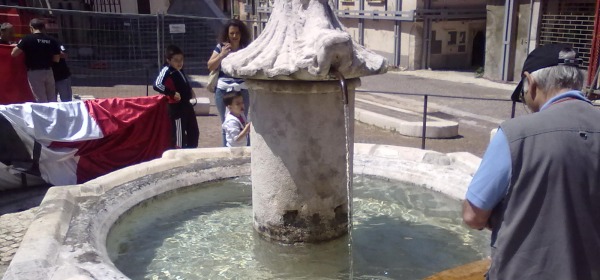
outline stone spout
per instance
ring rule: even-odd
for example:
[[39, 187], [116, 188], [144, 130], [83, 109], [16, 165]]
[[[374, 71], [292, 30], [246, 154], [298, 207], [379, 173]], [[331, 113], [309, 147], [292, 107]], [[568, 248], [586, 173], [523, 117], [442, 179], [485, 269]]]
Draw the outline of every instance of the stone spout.
[[223, 60], [221, 65], [224, 72], [232, 76], [251, 79], [286, 80], [330, 80], [335, 78], [330, 73], [331, 68], [335, 69], [348, 79], [370, 75], [381, 74], [387, 72], [387, 61], [383, 57], [372, 52], [354, 42], [334, 13], [327, 0], [275, 0], [272, 12], [265, 29], [256, 40], [244, 49], [231, 54]]

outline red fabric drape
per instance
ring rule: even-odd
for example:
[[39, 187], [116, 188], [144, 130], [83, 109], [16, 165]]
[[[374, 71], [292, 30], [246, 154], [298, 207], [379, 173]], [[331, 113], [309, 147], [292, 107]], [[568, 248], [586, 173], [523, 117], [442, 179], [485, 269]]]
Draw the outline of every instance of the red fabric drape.
[[24, 62], [24, 55], [22, 54], [16, 58], [11, 57], [12, 46], [0, 44], [0, 105], [4, 105], [11, 104], [29, 102], [34, 102], [35, 100], [33, 96], [27, 80], [27, 71]]
[[69, 147], [78, 149], [76, 156], [80, 157], [78, 162], [76, 174], [78, 183], [82, 183], [116, 170], [127, 166], [158, 158], [170, 147], [171, 135], [171, 124], [168, 116], [167, 99], [163, 94], [158, 96], [131, 98], [115, 98], [86, 100], [85, 104], [90, 116], [100, 127], [104, 135], [102, 139], [78, 142], [52, 142], [51, 147]]

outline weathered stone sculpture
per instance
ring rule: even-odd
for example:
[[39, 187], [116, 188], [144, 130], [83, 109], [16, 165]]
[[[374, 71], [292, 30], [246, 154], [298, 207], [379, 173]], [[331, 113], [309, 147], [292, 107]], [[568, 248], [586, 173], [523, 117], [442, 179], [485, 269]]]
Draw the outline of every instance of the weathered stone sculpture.
[[249, 79], [304, 80], [325, 80], [330, 79], [330, 69], [335, 68], [348, 79], [369, 75], [385, 73], [387, 69], [386, 60], [354, 42], [337, 18], [326, 0], [275, 0], [271, 16], [266, 27], [259, 37], [248, 47], [232, 54], [223, 61], [222, 66], [223, 71], [232, 75]]
[[[233, 76], [245, 78], [250, 90], [250, 107], [252, 154], [252, 172], [254, 228], [263, 236], [285, 243], [326, 241], [345, 234], [348, 230], [348, 202], [347, 179], [352, 179], [354, 103], [354, 90], [360, 83], [358, 77], [386, 72], [387, 64], [384, 58], [369, 51], [354, 42], [344, 30], [327, 1], [321, 0], [275, 0], [272, 14], [263, 33], [248, 47], [230, 55], [221, 62], [223, 71]], [[344, 99], [335, 71], [348, 78], [348, 118], [344, 114]], [[347, 119], [349, 134], [347, 140], [345, 125]]]

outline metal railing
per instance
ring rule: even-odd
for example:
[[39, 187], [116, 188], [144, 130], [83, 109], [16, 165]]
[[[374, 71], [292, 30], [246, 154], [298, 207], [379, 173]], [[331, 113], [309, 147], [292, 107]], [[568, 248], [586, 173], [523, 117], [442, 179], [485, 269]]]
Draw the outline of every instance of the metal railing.
[[431, 94], [408, 93], [396, 92], [384, 91], [362, 90], [357, 89], [356, 92], [360, 92], [380, 94], [387, 94], [400, 95], [422, 97], [423, 99], [422, 129], [421, 137], [421, 149], [426, 149], [427, 129], [428, 107], [429, 99], [430, 97], [451, 99], [474, 100], [482, 101], [503, 102], [511, 102], [511, 111], [510, 118], [514, 118], [516, 111], [516, 105], [517, 103], [509, 99], [499, 98], [487, 98], [468, 96], [449, 95]]

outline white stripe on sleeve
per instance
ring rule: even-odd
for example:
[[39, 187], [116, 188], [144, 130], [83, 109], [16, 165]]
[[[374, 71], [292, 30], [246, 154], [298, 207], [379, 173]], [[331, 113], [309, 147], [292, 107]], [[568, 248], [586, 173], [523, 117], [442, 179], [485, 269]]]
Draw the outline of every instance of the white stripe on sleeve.
[[178, 148], [182, 148], [182, 133], [181, 122], [181, 118], [175, 120], [176, 130], [176, 147]]
[[160, 89], [160, 90], [165, 91], [165, 86], [163, 85], [163, 81], [167, 72], [169, 68], [170, 67], [166, 66], [162, 68], [155, 82], [155, 86]]

